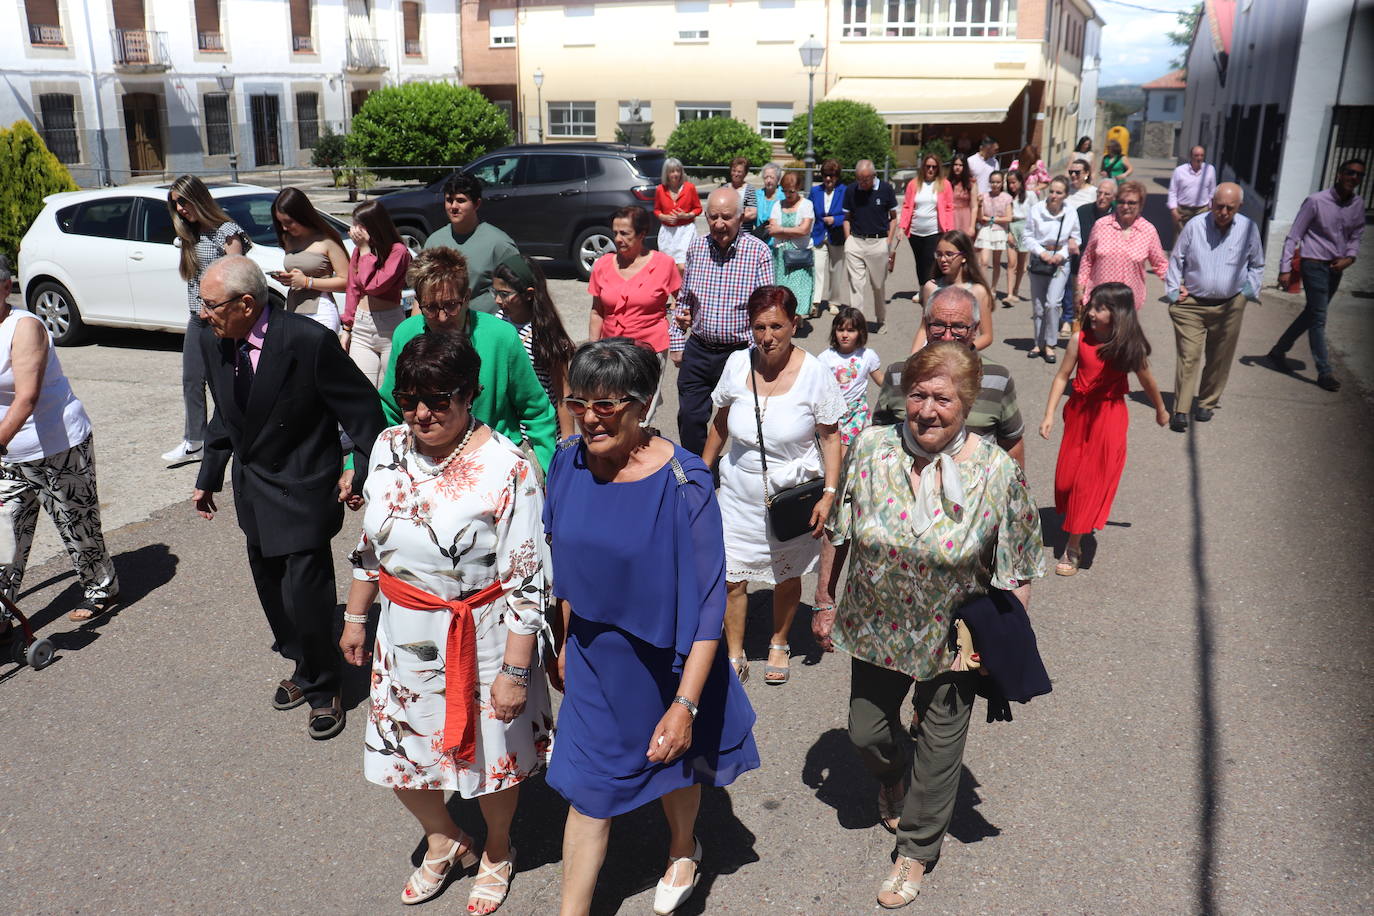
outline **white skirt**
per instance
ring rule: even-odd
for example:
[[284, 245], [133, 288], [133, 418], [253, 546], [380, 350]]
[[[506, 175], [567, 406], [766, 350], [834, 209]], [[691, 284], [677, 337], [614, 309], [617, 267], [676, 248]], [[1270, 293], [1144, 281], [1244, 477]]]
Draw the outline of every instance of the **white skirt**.
[[677, 226], [661, 225], [658, 236], [658, 249], [673, 258], [674, 262], [678, 264], [685, 264], [688, 247], [697, 236], [694, 222]]
[[[757, 449], [737, 445], [732, 438], [730, 450], [721, 458], [720, 485], [717, 495], [723, 521], [728, 582], [750, 581], [773, 585], [812, 572], [819, 557], [820, 541], [807, 534], [785, 541], [774, 539], [763, 503], [764, 486]], [[818, 463], [805, 460], [786, 462], [780, 468], [770, 458], [769, 469], [774, 491], [787, 488], [819, 475]], [[804, 465], [814, 465], [810, 473], [801, 473]], [[788, 471], [794, 464], [798, 472], [789, 476]]]
[[1007, 249], [1008, 232], [1005, 228], [995, 224], [990, 226], [986, 226], [979, 230], [974, 246], [981, 249], [999, 251]]

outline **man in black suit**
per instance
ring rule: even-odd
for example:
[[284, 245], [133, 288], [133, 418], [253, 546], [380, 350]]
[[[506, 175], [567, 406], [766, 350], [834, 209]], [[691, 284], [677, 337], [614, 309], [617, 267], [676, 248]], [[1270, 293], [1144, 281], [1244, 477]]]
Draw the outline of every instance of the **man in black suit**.
[[[213, 495], [221, 489], [229, 458], [235, 458], [232, 478], [238, 522], [247, 539], [248, 560], [258, 594], [275, 639], [275, 650], [295, 664], [295, 672], [275, 689], [272, 704], [280, 710], [310, 702], [308, 732], [313, 739], [330, 739], [344, 728], [333, 621], [337, 597], [330, 541], [342, 528], [344, 501], [357, 508], [371, 445], [385, 425], [375, 390], [342, 350], [335, 335], [314, 320], [268, 305], [266, 279], [253, 260], [233, 255], [215, 262], [202, 277], [200, 317], [208, 324], [198, 340], [186, 342], [202, 348], [215, 409], [193, 498], [198, 513], [210, 520], [217, 510]], [[340, 425], [357, 446], [356, 471], [342, 472]]]

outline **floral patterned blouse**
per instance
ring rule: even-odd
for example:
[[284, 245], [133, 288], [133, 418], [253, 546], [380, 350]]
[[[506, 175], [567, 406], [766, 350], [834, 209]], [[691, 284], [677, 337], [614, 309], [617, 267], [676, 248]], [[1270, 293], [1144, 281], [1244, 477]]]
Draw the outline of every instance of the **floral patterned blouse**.
[[944, 500], [931, 511], [937, 521], [923, 534], [917, 534], [910, 520], [916, 498], [908, 475], [914, 461], [903, 445], [899, 425], [868, 428], [851, 447], [826, 530], [833, 545], [849, 544], [849, 570], [833, 635], [835, 646], [861, 660], [927, 681], [949, 670], [956, 654], [947, 649], [951, 611], [994, 588], [1012, 590], [1044, 574], [1043, 546], [1038, 511], [1020, 467], [990, 439], [981, 439], [970, 457], [958, 464], [967, 504], [958, 506]]

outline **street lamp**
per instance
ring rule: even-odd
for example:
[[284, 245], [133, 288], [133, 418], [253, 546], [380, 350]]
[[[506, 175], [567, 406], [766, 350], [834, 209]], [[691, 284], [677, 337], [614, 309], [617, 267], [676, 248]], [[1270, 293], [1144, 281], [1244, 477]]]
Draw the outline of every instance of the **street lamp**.
[[542, 99], [542, 86], [544, 79], [544, 75], [541, 68], [536, 70], [533, 75], [533, 81], [536, 87], [537, 95], [537, 105], [539, 120], [538, 125], [538, 141], [542, 144], [544, 137]]
[[805, 186], [808, 190], [812, 186], [815, 163], [814, 136], [814, 76], [824, 57], [825, 46], [815, 38], [813, 33], [799, 48], [802, 64], [808, 71], [808, 121], [807, 148], [805, 154], [806, 171], [805, 176]]
[[[236, 149], [234, 122], [232, 115], [233, 110], [232, 97], [227, 101], [227, 108], [230, 115], [228, 129], [229, 127], [230, 148], [229, 161], [233, 182], [238, 182], [238, 159]], [[227, 65], [222, 65], [221, 69], [216, 76], [216, 81], [220, 89], [227, 94], [232, 92], [235, 82], [235, 75], [229, 71]]]

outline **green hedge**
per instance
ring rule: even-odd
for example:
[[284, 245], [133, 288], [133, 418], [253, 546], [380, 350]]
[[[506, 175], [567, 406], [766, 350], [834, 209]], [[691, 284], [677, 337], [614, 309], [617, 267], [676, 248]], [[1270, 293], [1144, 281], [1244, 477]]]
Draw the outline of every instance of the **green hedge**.
[[708, 166], [726, 166], [735, 157], [742, 156], [748, 159], [751, 168], [760, 167], [771, 159], [771, 148], [761, 136], [742, 121], [721, 117], [685, 121], [677, 126], [664, 146], [667, 155], [681, 160], [685, 167]]
[[347, 144], [349, 155], [359, 157], [369, 168], [385, 169], [381, 175], [426, 181], [448, 174], [453, 166], [462, 165], [496, 148], [512, 143], [513, 135], [504, 112], [475, 89], [439, 82], [416, 82], [372, 92], [354, 118]]
[[[871, 104], [842, 100], [821, 101], [814, 106], [814, 147], [818, 164], [828, 158], [837, 159], [843, 168], [851, 170], [860, 159], [871, 159], [880, 170], [892, 157], [891, 133], [889, 127]], [[786, 132], [784, 144], [788, 152], [799, 160], [804, 158], [807, 146], [807, 116], [805, 111], [793, 119]]]

